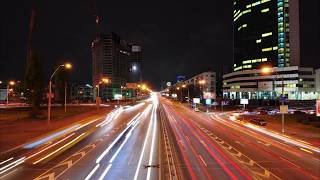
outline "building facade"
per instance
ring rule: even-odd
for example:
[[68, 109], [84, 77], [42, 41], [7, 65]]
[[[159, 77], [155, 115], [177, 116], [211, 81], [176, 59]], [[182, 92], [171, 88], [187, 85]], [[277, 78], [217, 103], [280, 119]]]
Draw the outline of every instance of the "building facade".
[[[103, 99], [113, 99], [114, 95], [121, 91], [121, 86], [125, 85], [128, 81], [129, 73], [129, 61], [131, 50], [131, 45], [125, 41], [120, 38], [117, 34], [113, 33], [109, 34], [99, 34], [96, 38], [92, 43], [92, 78], [94, 87], [100, 86], [100, 96]], [[102, 78], [108, 78], [112, 83], [98, 85]], [[97, 89], [93, 93], [96, 94]]]
[[129, 82], [131, 83], [135, 83], [142, 82], [142, 71], [141, 73], [142, 67], [142, 47], [138, 45], [133, 44], [131, 48], [131, 53], [129, 63], [129, 69], [130, 67], [129, 76]]
[[[180, 83], [188, 85], [200, 86], [200, 88], [203, 92], [204, 94], [209, 93], [210, 93], [212, 97], [209, 99], [215, 99], [216, 97], [216, 73], [211, 71], [207, 71], [209, 72], [204, 72], [200, 74], [198, 74], [189, 79], [185, 80], [186, 81], [180, 82]], [[204, 84], [199, 83], [201, 80], [203, 83]]]
[[[306, 68], [300, 67], [300, 45], [299, 10], [299, 0], [264, 0], [248, 1], [234, 0], [233, 22], [234, 30], [234, 55], [233, 72], [223, 75], [223, 95], [225, 98], [236, 99], [246, 98], [251, 99], [279, 99], [282, 92], [282, 85], [284, 88], [284, 93], [287, 98], [291, 100], [307, 100], [317, 98], [315, 83], [315, 73], [313, 68]], [[270, 73], [262, 73], [262, 68], [266, 67], [272, 69]]]
[[300, 66], [300, 52], [299, 19], [299, 0], [264, 0], [248, 1], [234, 0], [234, 17], [233, 21], [234, 27], [234, 60], [233, 71], [237, 71], [260, 68], [266, 65], [276, 67]]
[[316, 86], [315, 82], [316, 76], [314, 72], [313, 68], [304, 68], [296, 66], [291, 66], [289, 67], [274, 67], [270, 74], [264, 74], [261, 69], [246, 70], [242, 71], [238, 71], [231, 73], [227, 74], [223, 76], [224, 82], [223, 86], [224, 90], [224, 98], [231, 99], [278, 99], [282, 92], [282, 82], [284, 87], [284, 94], [288, 100], [310, 100], [318, 98], [318, 94], [316, 91]]

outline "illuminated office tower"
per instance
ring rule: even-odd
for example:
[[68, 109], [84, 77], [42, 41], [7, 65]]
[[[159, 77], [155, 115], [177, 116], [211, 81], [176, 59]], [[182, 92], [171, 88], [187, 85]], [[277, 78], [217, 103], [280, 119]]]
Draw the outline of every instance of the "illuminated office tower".
[[[279, 99], [282, 93], [282, 86], [284, 99], [295, 100], [306, 100], [315, 99], [319, 96], [315, 89], [315, 73], [313, 68], [300, 67], [300, 41], [299, 18], [299, 0], [233, 0], [234, 9], [233, 14], [233, 21], [234, 51], [232, 72], [223, 75], [223, 97], [231, 99]], [[268, 74], [262, 72], [262, 67], [267, 67], [272, 70]]]
[[233, 70], [235, 71], [259, 68], [262, 64], [266, 64], [277, 67], [300, 66], [299, 14], [299, 4], [298, 0], [266, 0], [250, 1], [234, 0], [234, 9], [233, 13], [234, 19], [234, 64]]

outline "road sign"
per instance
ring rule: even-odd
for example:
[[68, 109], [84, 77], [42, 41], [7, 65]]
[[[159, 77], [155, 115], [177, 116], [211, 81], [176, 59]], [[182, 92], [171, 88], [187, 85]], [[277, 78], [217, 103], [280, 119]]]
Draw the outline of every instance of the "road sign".
[[280, 105], [280, 113], [283, 114], [287, 114], [288, 112], [288, 105]]
[[248, 99], [240, 99], [240, 104], [244, 105], [249, 104], [249, 103]]
[[198, 104], [200, 104], [200, 98], [193, 98], [193, 103]]
[[212, 104], [212, 100], [210, 99], [206, 99], [206, 105], [211, 105]]

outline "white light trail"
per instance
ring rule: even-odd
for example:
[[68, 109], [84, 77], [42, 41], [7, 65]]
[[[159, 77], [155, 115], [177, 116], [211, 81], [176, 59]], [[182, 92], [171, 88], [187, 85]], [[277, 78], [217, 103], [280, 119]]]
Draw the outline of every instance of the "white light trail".
[[103, 180], [106, 175], [110, 169], [112, 165], [113, 164], [109, 164], [102, 174], [101, 175], [99, 179], [99, 180]]
[[7, 162], [12, 160], [14, 158], [12, 157], [4, 161], [0, 162], [0, 166], [1, 165]]
[[5, 166], [0, 168], [0, 175], [8, 171], [21, 164], [24, 162], [25, 162], [25, 157], [23, 157]]
[[[138, 178], [138, 176], [142, 160], [145, 150], [147, 142], [147, 140], [149, 136], [150, 131], [152, 123], [152, 121], [150, 121], [149, 124], [146, 136], [145, 137], [145, 138], [142, 150], [140, 156], [137, 167], [135, 173], [134, 180], [137, 180]], [[154, 110], [153, 108], [152, 112], [151, 117], [153, 116]]]
[[[153, 163], [153, 155], [155, 143], [156, 134], [157, 128], [157, 124], [156, 107], [154, 107], [154, 112], [156, 113], [153, 113], [152, 122], [153, 120], [153, 131], [152, 138], [151, 149], [149, 159], [148, 165], [152, 165]], [[151, 168], [148, 168], [147, 177], [146, 179], [149, 180], [151, 175]]]
[[68, 146], [80, 138], [84, 135], [86, 134], [84, 133], [83, 133], [79, 136], [78, 136], [74, 139], [61, 147], [47, 155], [33, 163], [34, 164], [36, 164], [40, 162], [49, 157], [58, 152], [64, 148]]
[[86, 177], [85, 180], [89, 180], [97, 170], [99, 168], [100, 164], [96, 164], [96, 165]]

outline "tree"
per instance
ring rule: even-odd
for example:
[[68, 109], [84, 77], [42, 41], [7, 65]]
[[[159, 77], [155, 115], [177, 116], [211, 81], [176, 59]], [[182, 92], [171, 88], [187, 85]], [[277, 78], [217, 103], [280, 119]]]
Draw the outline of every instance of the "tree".
[[25, 82], [25, 89], [27, 100], [28, 103], [32, 105], [32, 110], [30, 113], [30, 117], [35, 118], [39, 115], [40, 106], [42, 98], [43, 92], [43, 81], [42, 66], [39, 54], [36, 52], [32, 51], [32, 52], [27, 61], [26, 67]]

